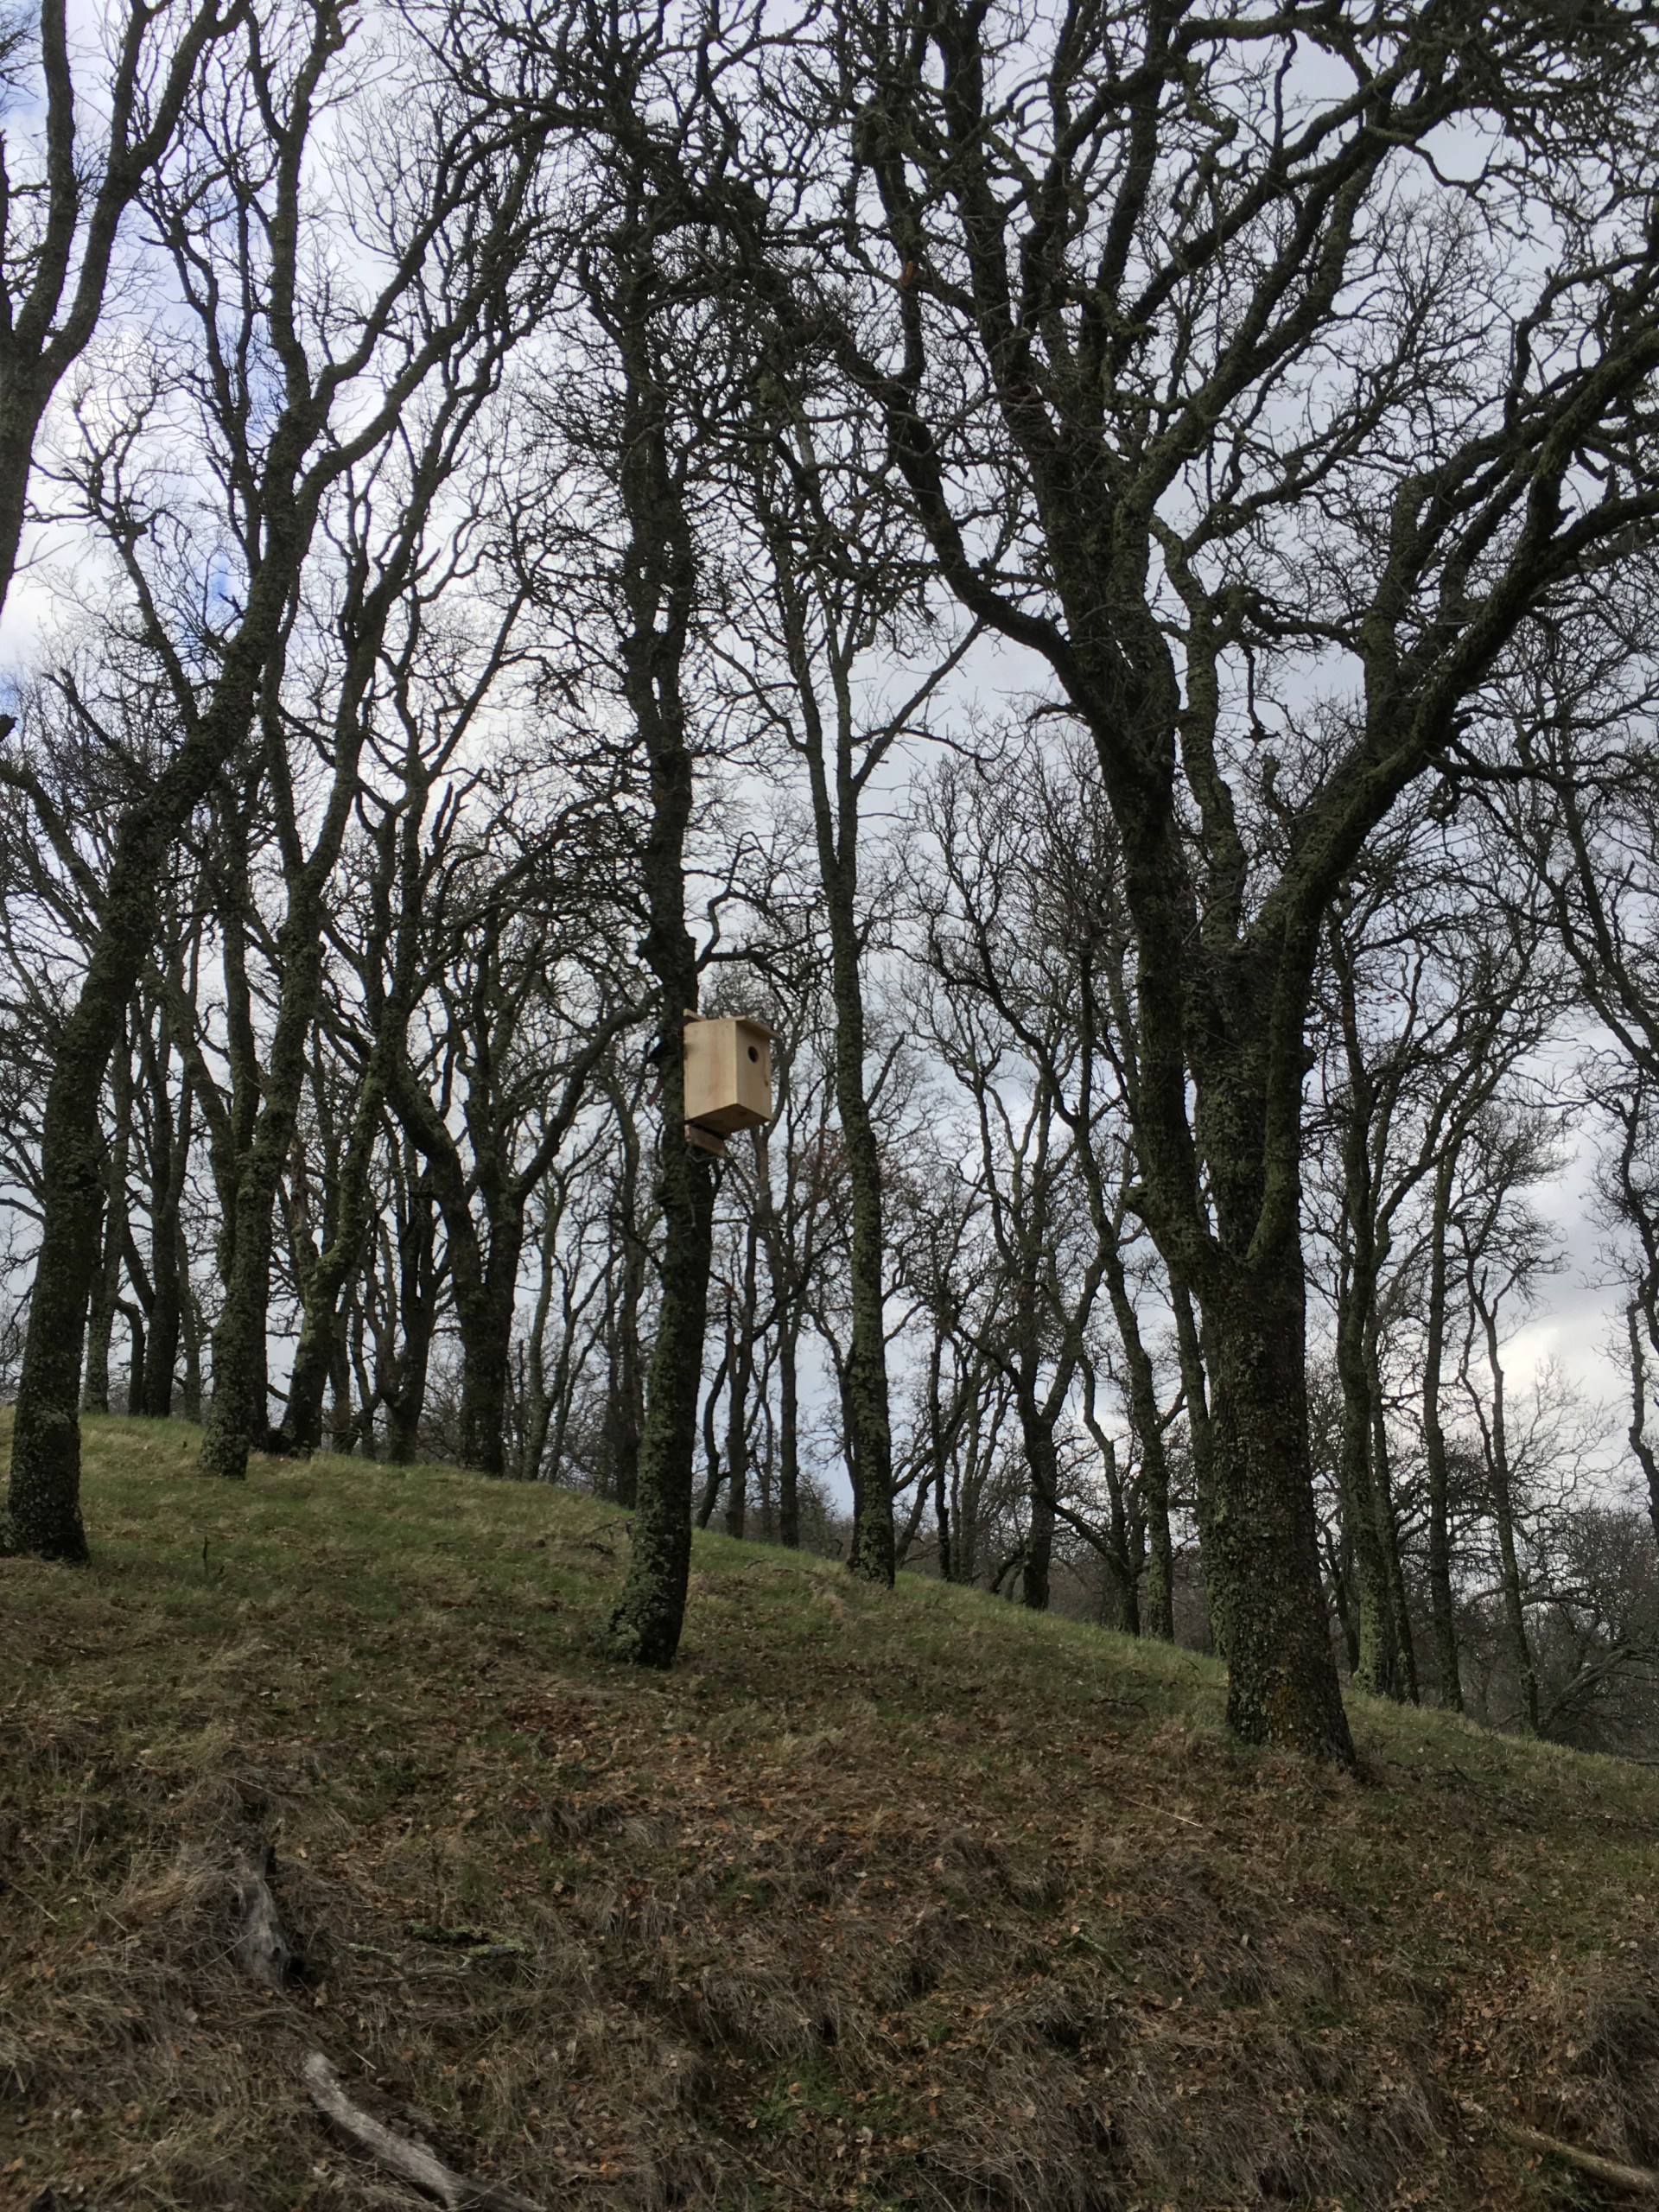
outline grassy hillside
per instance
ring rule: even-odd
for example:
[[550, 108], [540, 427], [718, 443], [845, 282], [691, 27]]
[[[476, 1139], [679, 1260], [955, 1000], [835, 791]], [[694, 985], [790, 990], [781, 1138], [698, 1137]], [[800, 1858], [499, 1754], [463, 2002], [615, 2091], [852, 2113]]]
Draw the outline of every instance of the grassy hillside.
[[[550, 2207], [1012, 2207], [1046, 2212], [1248, 2205], [1498, 2207], [1602, 2202], [1601, 2184], [1516, 2133], [1528, 2127], [1625, 2162], [1659, 2160], [1659, 2004], [1655, 1995], [1659, 1779], [1618, 1764], [1492, 1738], [1444, 1717], [1357, 1704], [1366, 1788], [1229, 1744], [1214, 1665], [918, 1580], [872, 1593], [830, 1564], [700, 1537], [687, 1646], [670, 1677], [621, 1674], [593, 1658], [593, 1633], [622, 1574], [626, 1524], [596, 1501], [435, 1471], [257, 1462], [245, 1490], [207, 1485], [178, 1424], [88, 1423], [89, 1571], [0, 1563], [0, 2204], [219, 2208], [385, 2207], [418, 2202], [329, 2139], [303, 2097], [302, 2057], [325, 2050], [359, 2102]], [[283, 1910], [304, 1948], [304, 1978], [270, 1996], [231, 1957], [237, 1853], [271, 1840]]]

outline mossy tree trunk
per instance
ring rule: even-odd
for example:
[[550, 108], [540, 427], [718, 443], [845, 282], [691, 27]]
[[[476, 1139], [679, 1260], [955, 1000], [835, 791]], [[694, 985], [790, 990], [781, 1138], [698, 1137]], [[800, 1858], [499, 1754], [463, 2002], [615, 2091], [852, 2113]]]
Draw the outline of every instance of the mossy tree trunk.
[[611, 1179], [611, 1230], [599, 1340], [602, 1347], [606, 1382], [600, 1442], [599, 1479], [603, 1493], [631, 1510], [636, 1497], [639, 1453], [644, 1423], [644, 1365], [640, 1325], [651, 1255], [647, 1226], [642, 1217], [641, 1175], [643, 1155], [635, 1082], [625, 1078], [613, 1058], [602, 1067], [601, 1082], [614, 1118], [619, 1148]]
[[623, 393], [616, 480], [629, 537], [621, 572], [624, 617], [620, 643], [624, 693], [649, 777], [650, 819], [643, 857], [643, 888], [649, 919], [641, 950], [658, 986], [661, 1083], [658, 1186], [664, 1226], [657, 1330], [650, 1360], [626, 1579], [606, 1632], [606, 1649], [613, 1659], [664, 1669], [671, 1663], [681, 1637], [689, 1578], [696, 1426], [702, 1378], [718, 1171], [714, 1158], [684, 1137], [683, 1020], [697, 1008], [698, 976], [696, 946], [686, 924], [685, 844], [694, 802], [693, 754], [683, 677], [699, 594], [696, 555], [672, 432], [665, 368], [653, 349], [653, 319], [660, 306], [649, 209], [635, 200], [620, 256], [598, 306], [614, 334]]
[[850, 709], [837, 714], [831, 741], [819, 709], [803, 620], [798, 632], [797, 680], [826, 925], [830, 939], [831, 999], [834, 1011], [834, 1090], [845, 1151], [847, 1199], [851, 1222], [849, 1257], [849, 1330], [842, 1397], [849, 1432], [849, 1469], [854, 1489], [854, 1535], [848, 1565], [861, 1579], [891, 1585], [895, 1572], [891, 1415], [887, 1365], [884, 1197], [880, 1142], [866, 1085], [867, 1041], [858, 899], [859, 800], [866, 779], [855, 757]]
[[1205, 1301], [1214, 1350], [1212, 1417], [1224, 1483], [1217, 1501], [1206, 1566], [1228, 1593], [1229, 1726], [1248, 1742], [1276, 1744], [1317, 1758], [1351, 1759], [1322, 1601], [1316, 1523], [1311, 1481], [1287, 1481], [1287, 1469], [1305, 1470], [1308, 1448], [1304, 1354], [1304, 1289], [1300, 1265], [1283, 1264], [1275, 1284], [1257, 1274], [1246, 1284]]

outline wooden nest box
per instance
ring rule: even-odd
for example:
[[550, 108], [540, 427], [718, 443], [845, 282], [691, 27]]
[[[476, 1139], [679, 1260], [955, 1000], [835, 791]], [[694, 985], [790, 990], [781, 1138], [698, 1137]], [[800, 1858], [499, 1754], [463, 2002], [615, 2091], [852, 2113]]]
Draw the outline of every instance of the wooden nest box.
[[721, 1138], [764, 1123], [772, 1118], [770, 1046], [774, 1034], [765, 1024], [749, 1019], [687, 1017], [683, 1028], [684, 1116], [688, 1128]]

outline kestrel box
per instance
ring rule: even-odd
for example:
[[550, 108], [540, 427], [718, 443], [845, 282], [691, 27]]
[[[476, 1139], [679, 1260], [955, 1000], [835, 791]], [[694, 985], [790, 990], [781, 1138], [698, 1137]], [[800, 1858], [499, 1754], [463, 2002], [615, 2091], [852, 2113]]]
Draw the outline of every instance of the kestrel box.
[[760, 1125], [772, 1118], [770, 1046], [773, 1034], [766, 1025], [746, 1018], [708, 1019], [688, 1019], [683, 1028], [684, 1116], [688, 1123], [722, 1136]]

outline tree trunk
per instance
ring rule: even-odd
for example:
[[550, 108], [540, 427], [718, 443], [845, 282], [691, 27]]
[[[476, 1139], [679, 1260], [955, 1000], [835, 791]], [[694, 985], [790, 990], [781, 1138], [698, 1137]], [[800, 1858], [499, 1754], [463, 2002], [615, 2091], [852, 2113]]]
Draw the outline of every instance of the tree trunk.
[[1422, 1395], [1422, 1420], [1428, 1491], [1428, 1585], [1440, 1706], [1461, 1713], [1463, 1701], [1452, 1580], [1448, 1459], [1440, 1411], [1441, 1382], [1447, 1309], [1447, 1238], [1456, 1151], [1448, 1146], [1436, 1166], [1429, 1249], [1429, 1286], [1426, 1315]]
[[201, 1313], [189, 1275], [189, 1254], [180, 1230], [179, 1276], [181, 1286], [181, 1330], [184, 1359], [180, 1410], [185, 1421], [197, 1425], [200, 1421], [202, 1408], [201, 1352], [204, 1332]]
[[111, 1082], [113, 1128], [105, 1176], [101, 1266], [95, 1270], [89, 1313], [82, 1408], [89, 1413], [109, 1413], [109, 1363], [112, 1327], [120, 1292], [121, 1273], [129, 1225], [128, 1181], [132, 1113], [132, 1072], [130, 1045], [124, 1045], [112, 1055]]
[[404, 1342], [396, 1357], [394, 1384], [386, 1393], [388, 1464], [401, 1465], [414, 1464], [418, 1458], [431, 1345], [435, 1331], [438, 1306], [438, 1274], [435, 1257], [435, 1230], [433, 1200], [428, 1177], [404, 1173], [401, 1179], [402, 1197], [397, 1214], [397, 1318]]
[[1421, 1701], [1414, 1648], [1395, 1505], [1376, 1307], [1374, 1302], [1363, 1351], [1371, 1418], [1371, 1471], [1395, 1650], [1396, 1697], [1414, 1705]]
[[709, 1382], [702, 1396], [702, 1429], [703, 1447], [704, 1478], [701, 1498], [696, 1511], [696, 1526], [702, 1530], [709, 1527], [725, 1475], [717, 1434], [717, 1413], [719, 1398], [731, 1369], [730, 1325], [728, 1314], [725, 1351], [712, 1379]]
[[866, 1027], [857, 902], [861, 778], [846, 672], [838, 669], [832, 753], [815, 685], [804, 620], [788, 556], [780, 543], [775, 547], [785, 641], [801, 709], [801, 747], [808, 769], [813, 823], [830, 951], [830, 983], [834, 1017], [834, 1090], [845, 1152], [851, 1232], [849, 1263], [850, 1333], [843, 1394], [855, 1521], [849, 1566], [861, 1578], [891, 1586], [895, 1573], [891, 1417], [886, 1350], [884, 1211], [880, 1152], [865, 1084]]
[[177, 1125], [173, 1121], [168, 1077], [170, 1061], [168, 1020], [163, 1012], [149, 1070], [156, 1154], [151, 1162], [151, 1275], [154, 1296], [144, 1379], [143, 1411], [151, 1418], [169, 1419], [183, 1326], [181, 1213], [192, 1136], [192, 1096], [188, 1084], [181, 1088]]
[[[607, 1630], [607, 1647], [613, 1658], [664, 1669], [672, 1663], [683, 1626], [690, 1554], [692, 1474], [713, 1238], [715, 1177], [710, 1156], [684, 1140], [683, 1070], [677, 1025], [668, 1034], [674, 1049], [664, 1064], [661, 1182], [665, 1232], [657, 1334], [652, 1354], [627, 1578]], [[688, 971], [681, 985], [695, 980], [691, 942], [681, 922]], [[677, 849], [673, 873], [677, 888], [682, 881]], [[689, 803], [690, 778], [688, 756], [683, 781]]]
[[525, 1421], [518, 1470], [519, 1479], [557, 1481], [563, 1459], [569, 1414], [575, 1351], [575, 1319], [568, 1284], [561, 1299], [560, 1342], [550, 1387], [546, 1369], [545, 1340], [553, 1306], [554, 1281], [557, 1271], [557, 1234], [563, 1207], [549, 1198], [545, 1204], [539, 1241], [539, 1281], [526, 1348]]
[[[371, 1173], [385, 1102], [385, 1055], [378, 1035], [355, 1105], [352, 1128], [340, 1169], [332, 1220], [327, 1224], [321, 1250], [301, 1270], [302, 1314], [281, 1433], [284, 1450], [308, 1454], [321, 1446], [322, 1410], [340, 1299], [353, 1276], [362, 1268], [371, 1227]], [[387, 1051], [402, 1048], [400, 1037]]]
[[[494, 1478], [504, 1475], [506, 1418], [511, 1385], [510, 1359], [519, 1261], [523, 1239], [523, 1210], [514, 1218], [491, 1221], [487, 1263], [477, 1287], [464, 1299], [456, 1284], [456, 1313], [463, 1348], [462, 1391], [460, 1420], [460, 1452], [462, 1464]], [[450, 1224], [452, 1249], [455, 1231]]]
[[734, 1332], [731, 1345], [729, 1414], [728, 1436], [728, 1487], [726, 1526], [728, 1535], [741, 1541], [746, 1535], [748, 1498], [749, 1444], [749, 1397], [753, 1375], [759, 1237], [758, 1226], [753, 1216], [747, 1227], [741, 1301], [734, 1315]]
[[601, 1337], [606, 1364], [605, 1401], [600, 1446], [599, 1479], [601, 1490], [628, 1510], [635, 1503], [639, 1444], [643, 1424], [643, 1368], [639, 1337], [639, 1309], [645, 1290], [650, 1245], [639, 1218], [639, 1134], [632, 1095], [611, 1067], [602, 1080], [616, 1116], [620, 1141], [620, 1160], [612, 1202], [610, 1255]]
[[105, 1161], [99, 1109], [107, 1062], [119, 1042], [130, 995], [156, 935], [156, 892], [169, 842], [173, 813], [161, 797], [168, 771], [149, 800], [133, 810], [122, 826], [93, 950], [74, 1009], [65, 1023], [47, 1093], [41, 1145], [41, 1227], [15, 1411], [4, 1544], [46, 1558], [79, 1564], [89, 1557], [79, 1506], [79, 1437], [77, 1408], [88, 1292], [98, 1262]]
[[1115, 1235], [1106, 1242], [1104, 1273], [1116, 1328], [1124, 1353], [1128, 1378], [1128, 1409], [1139, 1448], [1146, 1503], [1147, 1558], [1146, 1605], [1147, 1633], [1157, 1640], [1173, 1642], [1173, 1569], [1169, 1513], [1169, 1477], [1163, 1424], [1158, 1406], [1154, 1370], [1141, 1334]]
[[800, 1548], [798, 1433], [798, 1319], [781, 1325], [778, 1351], [779, 1391], [778, 1542], [785, 1548]]
[[278, 935], [280, 996], [262, 1104], [251, 1144], [241, 1159], [236, 1182], [232, 1263], [221, 1313], [213, 1337], [213, 1395], [200, 1453], [202, 1471], [226, 1479], [245, 1479], [250, 1448], [264, 1448], [270, 1429], [264, 1369], [275, 1200], [290, 1147], [307, 1066], [306, 1051], [321, 993], [321, 900], [314, 884], [291, 884], [289, 909]]
[[799, 1294], [785, 1251], [771, 1183], [769, 1131], [764, 1126], [755, 1130], [758, 1223], [766, 1257], [773, 1309], [776, 1318], [779, 1400], [778, 1440], [778, 1542], [785, 1548], [799, 1548], [798, 1342], [801, 1322]]
[[741, 1343], [734, 1344], [728, 1383], [727, 1439], [728, 1484], [725, 1529], [727, 1535], [741, 1541], [746, 1536], [748, 1499], [747, 1371], [748, 1363]]
[[1337, 1364], [1342, 1393], [1341, 1487], [1345, 1525], [1355, 1565], [1357, 1606], [1356, 1686], [1375, 1694], [1398, 1698], [1400, 1693], [1393, 1621], [1371, 1465], [1371, 1397], [1363, 1351], [1363, 1294], [1351, 1255], [1347, 1256], [1338, 1293]]
[[1021, 1602], [1029, 1609], [1046, 1611], [1050, 1605], [1052, 1562], [1058, 1490], [1058, 1461], [1052, 1426], [1035, 1402], [1033, 1385], [1023, 1376], [1017, 1385], [1017, 1402], [1027, 1467], [1030, 1520], [1026, 1542], [1021, 1578]]
[[1274, 1744], [1352, 1769], [1354, 1754], [1337, 1683], [1325, 1618], [1312, 1487], [1304, 1362], [1305, 1305], [1300, 1248], [1292, 1248], [1273, 1272], [1257, 1268], [1205, 1300], [1205, 1319], [1213, 1361], [1217, 1497], [1212, 1536], [1228, 1600], [1229, 1671], [1228, 1724], [1246, 1742]]
[[1200, 1561], [1205, 1580], [1206, 1607], [1212, 1641], [1217, 1654], [1225, 1659], [1230, 1640], [1219, 1538], [1215, 1533], [1218, 1516], [1218, 1488], [1216, 1471], [1216, 1439], [1211, 1408], [1208, 1374], [1191, 1294], [1180, 1281], [1172, 1279], [1171, 1288], [1194, 1480], [1194, 1510], [1200, 1539]]
[[1343, 1396], [1342, 1492], [1357, 1567], [1359, 1659], [1354, 1679], [1375, 1694], [1415, 1701], [1414, 1665], [1389, 1483], [1376, 1313], [1379, 1281], [1386, 1255], [1386, 1224], [1379, 1224], [1377, 1176], [1372, 1147], [1385, 1152], [1392, 1100], [1381, 1096], [1364, 1055], [1353, 957], [1334, 918], [1329, 931], [1332, 963], [1337, 980], [1348, 1088], [1342, 1120], [1344, 1249], [1339, 1255], [1337, 1357]]
[[130, 1334], [130, 1348], [124, 1410], [130, 1417], [141, 1413], [147, 1332], [143, 1310], [137, 1302], [122, 1300], [118, 1310], [128, 1320]]
[[[110, 1233], [112, 1227], [106, 1198], [104, 1211], [100, 1262], [94, 1268], [92, 1289], [88, 1309], [84, 1370], [81, 1395], [81, 1412], [105, 1415], [109, 1413], [110, 1361], [117, 1290], [110, 1290]], [[118, 1264], [120, 1247], [116, 1247]]]
[[1102, 1431], [1096, 1437], [1103, 1453], [1103, 1471], [1107, 1484], [1109, 1505], [1109, 1545], [1102, 1554], [1107, 1577], [1106, 1593], [1114, 1599], [1105, 1624], [1120, 1632], [1138, 1637], [1141, 1632], [1139, 1592], [1140, 1575], [1135, 1539], [1113, 1440]]
[[1539, 1731], [1539, 1700], [1535, 1669], [1526, 1624], [1524, 1599], [1518, 1556], [1512, 1475], [1509, 1454], [1504, 1395], [1505, 1379], [1499, 1352], [1497, 1313], [1477, 1300], [1485, 1341], [1492, 1395], [1487, 1457], [1494, 1520], [1498, 1538], [1502, 1593], [1506, 1630], [1517, 1679], [1523, 1733], [1535, 1737]]
[[839, 931], [832, 918], [832, 949], [836, 935], [849, 940], [837, 957], [833, 955], [836, 1013], [836, 1091], [847, 1153], [852, 1231], [849, 1261], [851, 1324], [845, 1401], [853, 1431], [853, 1460], [858, 1478], [857, 1521], [849, 1566], [861, 1579], [891, 1586], [895, 1572], [891, 1430], [885, 1337], [885, 1247], [880, 1154], [863, 1085], [863, 1013], [855, 936], [849, 914]]
[[684, 852], [695, 787], [681, 672], [697, 594], [696, 554], [681, 483], [671, 460], [666, 399], [646, 335], [656, 274], [649, 248], [618, 272], [616, 329], [626, 379], [617, 474], [631, 540], [623, 573], [628, 618], [620, 642], [626, 692], [638, 741], [649, 764], [652, 814], [644, 856], [644, 886], [650, 918], [643, 954], [659, 985], [662, 1088], [659, 1173], [664, 1229], [657, 1334], [652, 1353], [627, 1576], [605, 1636], [610, 1656], [664, 1669], [672, 1663], [683, 1627], [690, 1567], [693, 1470], [718, 1175], [712, 1156], [684, 1135], [683, 1019], [696, 1009], [696, 950], [686, 925]]

